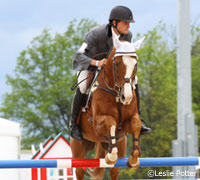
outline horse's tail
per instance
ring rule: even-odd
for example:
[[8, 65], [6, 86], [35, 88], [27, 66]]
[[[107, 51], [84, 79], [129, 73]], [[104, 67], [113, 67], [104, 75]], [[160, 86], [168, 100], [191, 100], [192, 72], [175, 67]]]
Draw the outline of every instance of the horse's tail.
[[[97, 167], [93, 168], [87, 168], [87, 170], [88, 174], [94, 178], [97, 178], [102, 179], [104, 175], [105, 168], [100, 168]], [[96, 155], [95, 153], [95, 158], [104, 158], [106, 153], [106, 152], [102, 146], [101, 143], [97, 142], [95, 146], [95, 151]]]

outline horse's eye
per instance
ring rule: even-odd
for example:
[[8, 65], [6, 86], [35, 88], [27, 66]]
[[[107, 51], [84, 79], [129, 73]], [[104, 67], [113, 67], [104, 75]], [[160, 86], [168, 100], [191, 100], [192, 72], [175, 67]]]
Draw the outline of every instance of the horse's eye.
[[119, 63], [117, 62], [115, 62], [116, 69], [117, 68], [119, 67]]

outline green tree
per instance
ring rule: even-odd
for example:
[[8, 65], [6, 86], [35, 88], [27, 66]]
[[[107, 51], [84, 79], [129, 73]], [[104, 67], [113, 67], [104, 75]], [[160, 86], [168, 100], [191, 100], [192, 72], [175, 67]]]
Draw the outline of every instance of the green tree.
[[97, 25], [97, 23], [86, 19], [83, 19], [78, 23], [74, 20], [70, 22], [66, 30], [63, 34], [56, 34], [53, 38], [49, 29], [44, 29], [40, 36], [34, 38], [26, 50], [23, 50], [17, 60], [14, 77], [7, 75], [7, 84], [11, 86], [13, 92], [5, 94], [2, 108], [0, 110], [5, 118], [11, 119], [22, 123], [23, 127], [23, 145], [29, 148], [31, 143], [37, 143], [42, 140], [46, 139], [49, 135], [56, 134], [62, 131], [63, 132], [68, 133], [68, 122], [70, 117], [72, 97], [73, 92], [69, 90], [75, 79], [75, 72], [71, 70], [73, 55], [82, 43], [85, 35], [91, 28]]
[[198, 137], [199, 153], [200, 151], [200, 73], [199, 69], [200, 65], [200, 37], [200, 23], [199, 25], [197, 20], [197, 24], [193, 26], [192, 27], [192, 44], [191, 48], [192, 60], [192, 99], [193, 103], [192, 105], [193, 111], [195, 115], [195, 120], [197, 126], [198, 124]]

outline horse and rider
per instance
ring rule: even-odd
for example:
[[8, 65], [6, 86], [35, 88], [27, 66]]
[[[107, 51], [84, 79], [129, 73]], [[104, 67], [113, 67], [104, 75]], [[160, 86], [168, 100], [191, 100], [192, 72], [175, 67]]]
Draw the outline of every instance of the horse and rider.
[[[105, 25], [101, 25], [92, 29], [86, 36], [84, 42], [74, 56], [73, 63], [73, 69], [77, 71], [78, 77], [78, 87], [74, 96], [72, 107], [72, 117], [70, 121], [70, 140], [73, 159], [81, 159], [85, 157], [88, 152], [94, 149], [96, 153], [95, 158], [103, 158], [107, 164], [112, 165], [116, 163], [118, 158], [122, 158], [126, 155], [127, 139], [127, 134], [131, 134], [133, 138], [133, 145], [131, 153], [127, 161], [128, 167], [134, 169], [139, 166], [140, 146], [140, 135], [150, 133], [152, 128], [144, 126], [140, 117], [140, 103], [138, 85], [136, 73], [137, 71], [138, 58], [136, 51], [140, 46], [144, 38], [134, 43], [131, 43], [132, 34], [129, 30], [131, 23], [135, 22], [131, 10], [124, 6], [116, 6], [111, 10], [109, 18], [109, 23]], [[104, 168], [88, 168], [87, 171], [93, 177], [102, 179], [104, 172]], [[119, 167], [111, 167], [110, 174], [112, 180], [118, 179]], [[80, 168], [76, 168], [77, 179], [82, 180], [84, 177], [84, 169]], [[88, 92], [88, 81], [92, 73], [94, 76]], [[86, 107], [85, 111], [81, 110]]]
[[[135, 21], [133, 17], [132, 13], [130, 9], [124, 6], [116, 6], [111, 10], [109, 18], [109, 23], [96, 27], [89, 32], [86, 36], [84, 42], [78, 51], [75, 53], [73, 61], [73, 69], [79, 72], [78, 83], [84, 79], [86, 79], [90, 71], [95, 71], [99, 67], [103, 67], [107, 64], [107, 59], [106, 57], [110, 50], [113, 46], [112, 37], [112, 33], [111, 28], [120, 36], [119, 39], [131, 42], [132, 34], [129, 30], [130, 26], [130, 23], [134, 23]], [[83, 81], [78, 87], [74, 96], [72, 106], [72, 116], [70, 122], [70, 128], [71, 136], [79, 141], [83, 140], [81, 129], [77, 124], [77, 120], [78, 116], [83, 104], [84, 97], [86, 96], [87, 86], [87, 82]], [[137, 77], [135, 83], [135, 91], [137, 100], [137, 104], [139, 115], [141, 112], [140, 107], [139, 86], [138, 88]], [[147, 127], [142, 124], [141, 130], [141, 134], [147, 134], [151, 132], [151, 128]], [[94, 60], [93, 57], [97, 57]], [[95, 55], [99, 55], [98, 57]]]

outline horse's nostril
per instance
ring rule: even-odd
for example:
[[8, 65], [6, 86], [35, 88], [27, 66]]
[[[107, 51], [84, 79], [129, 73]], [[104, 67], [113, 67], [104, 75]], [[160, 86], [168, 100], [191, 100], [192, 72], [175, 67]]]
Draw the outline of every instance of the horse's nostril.
[[125, 97], [123, 93], [122, 98], [122, 100], [125, 101]]

